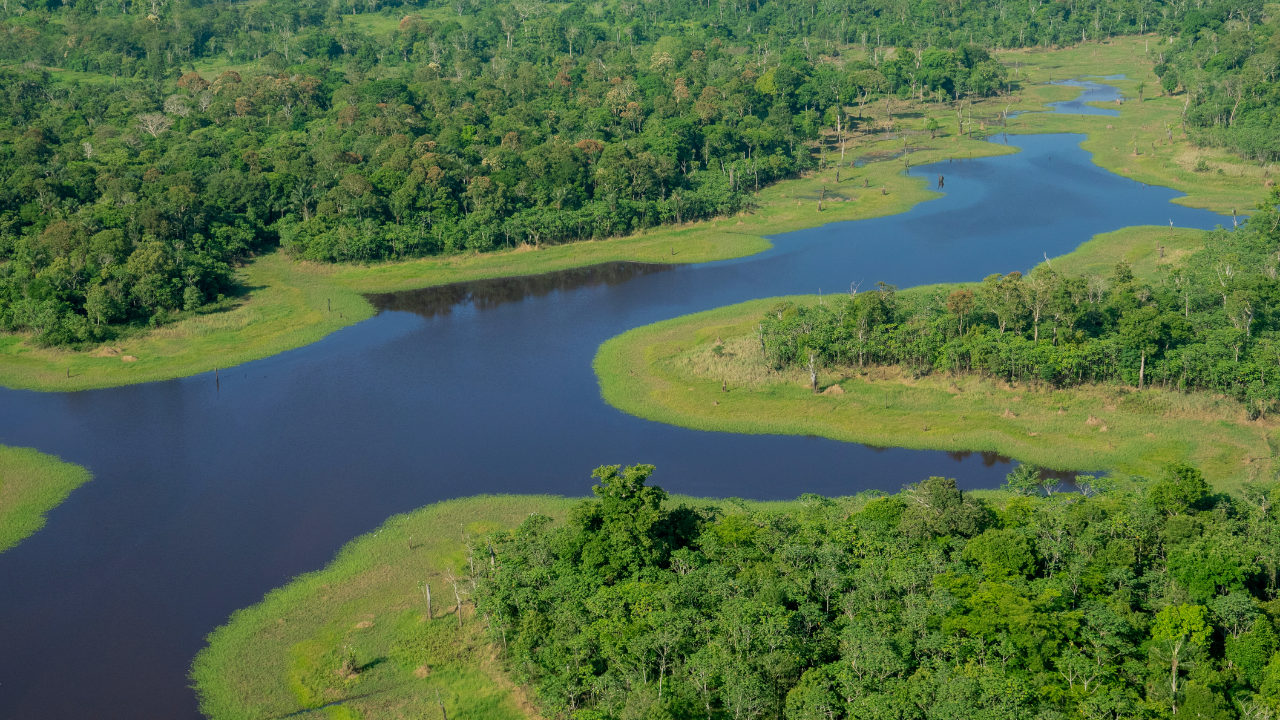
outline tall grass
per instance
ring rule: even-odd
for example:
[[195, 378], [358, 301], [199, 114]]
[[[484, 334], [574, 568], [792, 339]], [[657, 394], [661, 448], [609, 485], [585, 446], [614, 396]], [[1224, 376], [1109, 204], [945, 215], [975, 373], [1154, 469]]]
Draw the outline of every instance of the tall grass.
[[59, 504], [76, 488], [91, 479], [91, 475], [86, 469], [32, 449], [0, 446], [0, 553], [12, 547], [44, 526], [46, 513]]

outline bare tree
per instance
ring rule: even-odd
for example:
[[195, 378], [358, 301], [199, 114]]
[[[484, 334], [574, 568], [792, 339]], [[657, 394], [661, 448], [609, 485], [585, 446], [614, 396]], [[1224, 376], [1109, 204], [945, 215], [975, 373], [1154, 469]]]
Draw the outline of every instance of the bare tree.
[[137, 127], [156, 138], [172, 126], [172, 121], [165, 115], [161, 113], [150, 113], [137, 116], [138, 122]]
[[190, 114], [190, 109], [187, 104], [185, 97], [178, 95], [173, 95], [165, 99], [164, 106], [165, 113], [186, 117]]
[[1052, 270], [1047, 268], [1038, 268], [1029, 275], [1027, 285], [1029, 291], [1027, 299], [1027, 303], [1032, 315], [1034, 331], [1034, 341], [1038, 341], [1038, 334], [1039, 324], [1052, 298], [1057, 286], [1057, 276]]

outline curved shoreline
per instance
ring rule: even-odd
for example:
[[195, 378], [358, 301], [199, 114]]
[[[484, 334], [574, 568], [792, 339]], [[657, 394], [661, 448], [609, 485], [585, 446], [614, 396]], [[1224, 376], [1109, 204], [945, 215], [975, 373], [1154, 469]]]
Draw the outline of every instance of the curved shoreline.
[[[295, 263], [275, 253], [258, 258], [239, 272], [246, 297], [232, 309], [194, 317], [142, 335], [115, 340], [116, 355], [28, 347], [21, 336], [0, 335], [0, 387], [59, 392], [112, 387], [184, 377], [261, 359], [310, 344], [375, 314], [362, 294], [396, 292], [474, 280], [536, 274], [614, 261], [701, 263], [751, 256], [772, 247], [767, 236], [849, 220], [866, 219], [908, 211], [919, 203], [937, 196], [922, 178], [903, 175], [897, 162], [874, 162], [847, 173], [837, 186], [832, 168], [777, 183], [758, 192], [756, 211], [739, 217], [675, 226], [660, 226], [629, 237], [572, 243], [526, 252], [513, 251], [423, 259], [364, 267]], [[1094, 164], [1139, 182], [1162, 185], [1188, 194], [1174, 201], [1185, 206], [1245, 214], [1265, 189], [1242, 178], [1196, 174], [1179, 165], [1185, 143], [1164, 145], [1159, 122], [1178, 114], [1178, 103], [1165, 97], [1124, 105], [1118, 118], [1045, 112], [1046, 104], [1060, 99], [1065, 87], [1032, 84], [1017, 97], [981, 100], [979, 109], [996, 114], [1010, 108], [1025, 111], [1008, 122], [1018, 134], [1083, 133], [1082, 148], [1091, 154]], [[1014, 52], [1027, 69], [1036, 70], [1040, 62], [1055, 61], [1079, 76], [1106, 65], [1110, 71], [1142, 70], [1143, 64], [1123, 54], [1122, 43], [1096, 49], [1114, 58], [1085, 57], [1083, 49], [1038, 53]], [[967, 136], [944, 135], [926, 140], [921, 133], [911, 141], [926, 149], [909, 155], [912, 165], [947, 159], [988, 157], [1016, 150]], [[869, 191], [855, 202], [826, 202], [819, 214], [816, 201], [827, 193], [854, 193], [861, 179], [867, 186], [884, 185], [887, 196]], [[881, 139], [853, 148], [853, 153], [873, 154], [901, 147], [898, 139]], [[932, 106], [915, 107], [915, 116], [897, 118], [905, 130], [918, 132]], [[1149, 143], [1154, 153], [1126, 154], [1119, 146], [1133, 138], [1139, 147]], [[1137, 81], [1121, 79], [1104, 81], [1123, 90]], [[137, 357], [137, 362], [122, 363], [117, 355]]]
[[[830, 392], [811, 393], [805, 372], [760, 373], [748, 380], [728, 356], [753, 357], [754, 324], [767, 307], [783, 300], [814, 304], [816, 295], [761, 299], [667, 320], [631, 330], [602, 343], [592, 363], [603, 399], [612, 407], [644, 419], [698, 430], [752, 434], [813, 435], [841, 441], [924, 450], [991, 452], [1058, 470], [1110, 470], [1125, 474], [1150, 474], [1171, 460], [1196, 463], [1219, 486], [1232, 486], [1247, 478], [1252, 461], [1270, 466], [1271, 421], [1235, 422], [1243, 414], [1236, 404], [1206, 395], [1100, 386], [1058, 390], [1003, 382], [973, 375], [906, 377], [895, 368], [835, 368], [819, 372], [819, 387]], [[1056, 267], [1079, 268], [1133, 259], [1140, 274], [1156, 267], [1147, 238], [1157, 232], [1172, 254], [1191, 251], [1203, 236], [1203, 231], [1182, 231], [1171, 237], [1164, 228], [1130, 228], [1094, 238], [1073, 253], [1051, 260]], [[935, 293], [965, 286], [961, 284], [912, 287], [899, 294]], [[1105, 420], [1106, 436], [1084, 421], [1094, 416]], [[710, 350], [723, 340], [723, 358]]]
[[72, 491], [92, 478], [91, 474], [84, 468], [30, 448], [7, 447], [0, 445], [0, 552], [10, 549], [45, 526], [47, 513], [66, 499]]

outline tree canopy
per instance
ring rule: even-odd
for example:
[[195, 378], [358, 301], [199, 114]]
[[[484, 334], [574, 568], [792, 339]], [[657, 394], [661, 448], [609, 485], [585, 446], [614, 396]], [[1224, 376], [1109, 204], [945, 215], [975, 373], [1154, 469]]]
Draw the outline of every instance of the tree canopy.
[[976, 372], [1015, 381], [1040, 382], [1058, 386], [1117, 381], [1136, 386], [1213, 390], [1244, 401], [1252, 418], [1273, 410], [1280, 396], [1280, 285], [1275, 273], [1280, 234], [1274, 226], [1280, 204], [1280, 191], [1274, 191], [1245, 228], [1210, 232], [1203, 249], [1176, 263], [1165, 264], [1149, 282], [1137, 279], [1128, 265], [1122, 262], [1107, 276], [1069, 276], [1042, 265], [1025, 276], [1019, 271], [991, 275], [980, 283], [945, 292], [904, 294], [883, 283], [874, 291], [826, 299], [820, 304], [782, 302], [760, 318], [761, 353], [774, 368], [807, 366], [811, 352], [817, 362], [833, 366], [899, 365], [918, 375], [934, 372]]
[[232, 269], [255, 254], [279, 247], [296, 258], [322, 262], [366, 262], [612, 236], [655, 225], [725, 215], [749, 207], [755, 189], [814, 165], [813, 141], [823, 129], [856, 127], [863, 104], [888, 96], [938, 102], [1009, 91], [1012, 81], [992, 49], [1066, 43], [1155, 30], [1175, 38], [1161, 64], [1172, 67], [1214, 50], [1203, 71], [1219, 80], [1193, 82], [1192, 124], [1224, 115], [1215, 108], [1235, 93], [1228, 129], [1261, 121], [1275, 77], [1266, 64], [1269, 30], [1257, 2], [1216, 0], [1195, 7], [1144, 0], [1101, 0], [1013, 5], [994, 1], [906, 3], [875, 0], [677, 1], [645, 8], [629, 2], [547, 4], [539, 0], [400, 3], [298, 0], [251, 4], [174, 0], [60, 3], [8, 0], [0, 6], [0, 329], [26, 331], [44, 344], [97, 343], [123, 328], [159, 323], [221, 303], [238, 291]]
[[544, 715], [579, 718], [786, 718], [790, 720], [992, 718], [1266, 718], [1280, 710], [1280, 584], [1280, 521], [1274, 506], [1280, 495], [1275, 485], [1248, 485], [1239, 496], [1210, 493], [1196, 469], [1177, 464], [1160, 477], [1103, 493], [1052, 493], [1021, 490], [994, 500], [975, 499], [946, 478], [929, 478], [897, 494], [831, 499], [808, 495], [781, 511], [730, 502], [717, 507], [675, 506], [648, 484], [652, 466], [600, 468], [594, 494], [561, 527], [536, 514], [515, 531], [493, 538], [493, 563], [480, 563], [476, 605], [517, 678], [534, 686]]

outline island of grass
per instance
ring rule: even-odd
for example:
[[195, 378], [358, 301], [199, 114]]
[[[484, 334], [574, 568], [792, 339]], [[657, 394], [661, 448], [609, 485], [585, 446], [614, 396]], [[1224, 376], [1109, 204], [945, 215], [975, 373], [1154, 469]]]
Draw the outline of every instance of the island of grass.
[[62, 502], [76, 488], [91, 479], [91, 475], [86, 469], [32, 449], [0, 446], [0, 552], [9, 549], [44, 526], [46, 513]]
[[[803, 360], [780, 369], [761, 352], [761, 317], [782, 302], [815, 306], [817, 297], [763, 299], [652, 324], [617, 336], [602, 345], [593, 363], [605, 401], [624, 411], [654, 421], [712, 431], [815, 435], [872, 445], [962, 451], [993, 451], [1027, 462], [1062, 470], [1105, 470], [1149, 476], [1169, 461], [1192, 462], [1225, 488], [1272, 474], [1280, 426], [1266, 411], [1259, 416], [1238, 400], [1210, 392], [1182, 392], [1163, 383], [1140, 391], [1126, 383], [1074, 383], [1059, 387], [1027, 377], [1009, 378], [974, 372], [924, 371], [898, 366], [859, 366], [855, 360], [816, 368], [816, 382]], [[1139, 278], [1152, 278], [1202, 248], [1207, 232], [1139, 227], [1098, 236], [1069, 255], [1052, 260], [1052, 268], [1065, 275], [1110, 274], [1118, 262], [1126, 263]], [[901, 303], [943, 303], [964, 285], [915, 287], [898, 293]], [[1156, 252], [1160, 243], [1166, 248], [1163, 259]]]
[[[1044, 103], [1075, 97], [1076, 88], [1039, 84], [1054, 78], [1125, 73], [1126, 80], [1106, 80], [1131, 95], [1151, 66], [1140, 37], [1053, 51], [1024, 50], [1000, 52], [999, 59], [1016, 70], [1024, 88], [1014, 97], [979, 98], [964, 105], [970, 119], [961, 134], [947, 119], [954, 109], [931, 102], [900, 101], [888, 110], [877, 103], [860, 109], [868, 122], [841, 147], [833, 130], [825, 130], [816, 152], [826, 151], [823, 169], [764, 187], [753, 198], [754, 209], [730, 218], [652, 228], [633, 236], [560, 245], [525, 246], [518, 250], [453, 255], [367, 265], [296, 262], [275, 250], [252, 260], [235, 274], [240, 294], [198, 310], [180, 314], [177, 320], [155, 329], [131, 328], [102, 346], [72, 349], [40, 346], [23, 334], [0, 334], [0, 386], [62, 392], [183, 377], [235, 365], [310, 344], [339, 329], [372, 316], [374, 310], [361, 294], [413, 289], [461, 281], [532, 274], [619, 260], [672, 263], [706, 262], [755, 254], [771, 246], [764, 236], [836, 222], [903, 212], [932, 196], [923, 179], [902, 175], [900, 162], [872, 162], [853, 171], [847, 168], [849, 157], [886, 157], [901, 149], [903, 141], [882, 132], [889, 126], [910, 135], [912, 165], [956, 157], [980, 157], [1014, 151], [985, 141], [985, 136], [1005, 128], [1015, 132], [1078, 132], [1089, 136], [1083, 145], [1101, 166], [1146, 183], [1165, 185], [1188, 194], [1175, 202], [1228, 214], [1252, 207], [1265, 193], [1263, 170], [1228, 154], [1195, 148], [1180, 133], [1171, 138], [1167, 129], [1179, 122], [1182, 107], [1176, 98], [1146, 98], [1144, 102], [1125, 102], [1118, 118], [1043, 113]], [[930, 117], [944, 119], [939, 130], [925, 133]], [[838, 181], [834, 161], [843, 155], [847, 165]], [[848, 202], [817, 202], [827, 193]], [[1004, 112], [1024, 111], [1004, 121]]]

